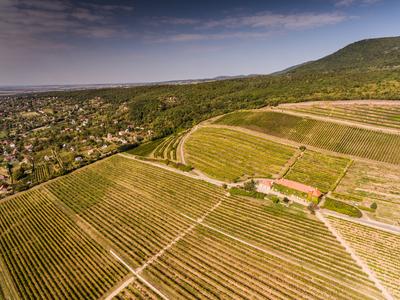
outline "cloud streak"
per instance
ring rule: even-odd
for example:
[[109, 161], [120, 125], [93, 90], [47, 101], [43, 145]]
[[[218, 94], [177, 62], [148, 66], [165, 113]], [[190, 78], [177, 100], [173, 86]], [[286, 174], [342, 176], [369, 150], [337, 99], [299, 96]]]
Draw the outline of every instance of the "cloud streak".
[[285, 30], [287, 31], [311, 29], [324, 26], [338, 24], [350, 18], [344, 14], [339, 12], [323, 13], [315, 13], [279, 14], [267, 11], [251, 15], [233, 16], [217, 19], [206, 20], [196, 19], [163, 18], [159, 19], [159, 23], [166, 24], [187, 30], [188, 28], [192, 31], [188, 33], [167, 34], [160, 38], [155, 39], [156, 42], [179, 42], [209, 40], [218, 40], [234, 38], [236, 39], [251, 38], [264, 38], [270, 36], [273, 32]]
[[68, 0], [0, 0], [0, 45], [12, 47], [23, 44], [28, 48], [39, 47], [44, 44], [48, 46], [53, 43], [57, 48], [65, 42], [60, 43], [59, 39], [67, 40], [74, 37], [89, 38], [107, 38], [115, 36], [122, 36], [127, 35], [126, 29], [112, 21], [122, 11], [131, 11], [133, 7], [113, 5], [86, 5], [83, 3], [79, 5], [74, 4]]

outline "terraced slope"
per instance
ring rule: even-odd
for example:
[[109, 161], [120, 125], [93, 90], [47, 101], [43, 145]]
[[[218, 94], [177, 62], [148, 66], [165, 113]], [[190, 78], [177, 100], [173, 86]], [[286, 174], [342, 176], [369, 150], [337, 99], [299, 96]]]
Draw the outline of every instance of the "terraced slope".
[[295, 148], [280, 144], [233, 130], [218, 128], [206, 127], [202, 127], [190, 135], [186, 141], [184, 147], [187, 160], [192, 166], [212, 177], [222, 180], [233, 181], [250, 177], [273, 177], [280, 173], [290, 158], [295, 154]]
[[348, 201], [368, 207], [375, 201], [378, 205], [376, 212], [369, 215], [379, 220], [387, 222], [397, 225], [400, 224], [400, 166], [385, 166], [384, 168], [378, 163], [367, 163], [358, 161], [354, 161], [348, 170], [347, 174], [341, 181], [334, 193], [334, 197], [339, 199]]
[[45, 190], [32, 190], [0, 204], [0, 261], [3, 261], [8, 274], [21, 299], [96, 299], [100, 297], [127, 273], [124, 267], [116, 261], [69, 219], [52, 199], [46, 195]]
[[261, 132], [300, 143], [336, 152], [373, 160], [396, 164], [400, 164], [400, 135], [384, 133], [371, 130], [358, 128], [330, 122], [327, 122], [280, 113], [279, 112], [239, 112], [226, 115], [216, 121], [216, 123], [225, 125], [238, 126]]
[[323, 192], [327, 192], [335, 188], [337, 181], [344, 175], [344, 171], [351, 161], [345, 158], [330, 156], [316, 152], [307, 150], [298, 159], [295, 164], [286, 175], [285, 178], [291, 180], [299, 182], [317, 188]]
[[332, 217], [328, 217], [330, 221], [351, 246], [354, 248], [357, 253], [368, 265], [376, 274], [380, 281], [385, 286], [395, 299], [400, 299], [400, 235], [393, 234], [376, 229], [351, 222]]
[[366, 124], [375, 126], [379, 126], [400, 129], [400, 104], [396, 105], [385, 105], [375, 104], [377, 105], [355, 104], [348, 105], [332, 104], [328, 105], [321, 103], [322, 104], [308, 105], [299, 105], [287, 106], [285, 109], [298, 112], [320, 116], [324, 116]]

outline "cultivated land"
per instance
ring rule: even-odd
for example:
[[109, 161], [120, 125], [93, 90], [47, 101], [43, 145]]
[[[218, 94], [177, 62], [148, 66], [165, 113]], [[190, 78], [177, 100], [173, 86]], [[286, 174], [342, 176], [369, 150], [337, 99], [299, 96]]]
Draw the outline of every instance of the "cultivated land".
[[400, 164], [400, 153], [398, 150], [400, 146], [400, 135], [385, 133], [373, 130], [354, 127], [332, 122], [328, 122], [271, 111], [247, 111], [228, 114], [217, 120], [216, 123], [219, 124], [242, 127], [262, 132], [274, 136], [294, 141], [300, 143], [335, 152], [363, 158], [395, 164]]
[[98, 245], [67, 216], [52, 197], [43, 189], [38, 189], [21, 194], [16, 197], [0, 203], [0, 268], [5, 270], [6, 278], [10, 291], [10, 299], [69, 299], [95, 299], [101, 296], [124, 276], [127, 272], [120, 263], [114, 260], [111, 255]]
[[337, 103], [333, 102], [325, 103], [321, 102], [293, 104], [279, 106], [283, 109], [317, 116], [327, 117], [375, 126], [392, 128], [396, 129], [400, 129], [400, 101], [359, 101], [357, 102], [341, 102]]
[[377, 275], [381, 282], [389, 291], [395, 299], [400, 299], [400, 263], [399, 259], [400, 255], [400, 235], [393, 234], [373, 228], [357, 224], [332, 217], [328, 218], [333, 225], [349, 244], [354, 248], [356, 252], [368, 265]]
[[118, 155], [102, 161], [1, 203], [1, 256], [7, 280], [20, 294], [22, 299], [43, 298], [71, 298], [92, 299], [117, 293], [119, 299], [140, 297], [191, 298], [225, 298], [324, 299], [382, 299], [382, 294], [321, 221], [301, 208], [287, 208], [267, 202], [227, 196], [225, 190], [201, 181]]
[[343, 200], [368, 207], [375, 201], [378, 205], [378, 209], [373, 213], [363, 212], [370, 215], [378, 220], [388, 222], [396, 225], [400, 225], [400, 168], [396, 166], [385, 165], [384, 168], [380, 163], [375, 163], [358, 161], [354, 161], [341, 181], [335, 190], [333, 194], [335, 198]]
[[344, 158], [326, 155], [313, 151], [307, 150], [299, 157], [294, 165], [290, 170], [285, 177], [287, 179], [299, 182], [317, 188], [324, 193], [334, 189], [336, 185], [345, 172], [347, 168], [350, 164], [351, 160]]
[[231, 181], [243, 180], [249, 177], [276, 177], [285, 167], [288, 162], [296, 152], [295, 148], [270, 141], [249, 135], [233, 130], [208, 127], [202, 127], [190, 135], [184, 145], [185, 154], [187, 162], [196, 168], [212, 177], [222, 180]]

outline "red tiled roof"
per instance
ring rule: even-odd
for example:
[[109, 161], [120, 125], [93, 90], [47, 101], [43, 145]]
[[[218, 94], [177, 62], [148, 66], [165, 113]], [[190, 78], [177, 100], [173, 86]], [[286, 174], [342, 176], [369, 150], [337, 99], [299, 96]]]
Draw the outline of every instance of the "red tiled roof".
[[319, 197], [323, 194], [316, 188], [309, 186], [305, 185], [301, 183], [285, 179], [279, 179], [274, 182], [283, 186], [297, 190], [301, 192], [307, 193], [307, 194], [311, 193], [313, 195], [311, 196]]
[[272, 186], [274, 182], [274, 180], [268, 179], [262, 179], [258, 181], [258, 184], [263, 185], [268, 187], [272, 187]]

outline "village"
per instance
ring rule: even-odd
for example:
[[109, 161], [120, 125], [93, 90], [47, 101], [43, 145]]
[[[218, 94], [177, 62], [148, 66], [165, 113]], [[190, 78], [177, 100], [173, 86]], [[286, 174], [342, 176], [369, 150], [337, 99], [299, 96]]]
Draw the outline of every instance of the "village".
[[54, 96], [33, 96], [9, 96], [0, 98], [0, 198], [4, 197], [18, 191], [24, 190], [32, 186], [63, 174], [114, 153], [121, 147], [133, 145], [152, 136], [152, 131], [129, 122], [127, 104], [123, 103], [110, 104], [97, 97], [89, 101], [82, 101]]

